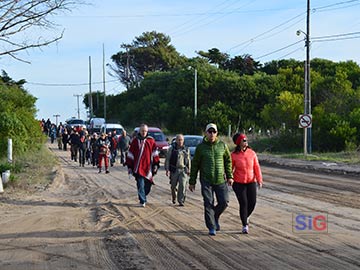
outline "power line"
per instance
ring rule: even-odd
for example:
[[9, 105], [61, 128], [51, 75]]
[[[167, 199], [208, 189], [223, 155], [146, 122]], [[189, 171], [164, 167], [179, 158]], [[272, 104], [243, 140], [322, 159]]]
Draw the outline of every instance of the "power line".
[[[269, 34], [276, 29], [280, 28], [281, 26], [285, 25], [299, 17], [303, 16], [306, 12], [302, 12], [294, 17], [272, 28], [261, 33], [256, 36], [236, 45], [226, 51], [230, 51], [241, 46], [245, 46], [246, 47], [241, 47], [240, 51], [256, 41], [259, 41], [259, 37], [261, 37], [267, 34]], [[312, 9], [312, 13], [323, 9], [327, 9], [331, 7], [343, 5], [356, 2], [360, 2], [360, 0], [349, 0], [351, 1], [346, 1], [335, 3], [330, 5], [322, 6], [315, 8]], [[284, 30], [286, 29], [290, 27], [288, 27], [279, 32], [285, 31]], [[302, 17], [302, 19], [297, 22], [299, 22], [303, 19]], [[272, 35], [267, 38], [274, 36]], [[329, 10], [325, 10], [323, 11], [327, 11]], [[340, 6], [338, 9], [341, 8]], [[266, 36], [265, 38], [262, 39], [266, 39]], [[346, 7], [341, 7], [344, 8]]]
[[[313, 8], [313, 11], [318, 11], [322, 12], [327, 11], [341, 9], [350, 7], [360, 4], [353, 4], [348, 6], [335, 8], [331, 8], [331, 7], [343, 5], [356, 2], [359, 2], [360, 0], [350, 0], [348, 1], [339, 2], [332, 4], [328, 5], [319, 7], [317, 8]], [[322, 11], [323, 10], [325, 11]]]
[[[220, 14], [218, 10], [216, 13], [212, 13], [211, 11], [216, 9], [217, 8], [222, 6], [231, 0], [226, 0], [221, 3], [208, 10], [209, 11], [204, 13], [205, 17], [199, 18], [191, 19], [180, 25], [175, 27], [175, 31], [174, 29], [173, 32], [169, 31], [171, 35], [175, 35], [179, 32], [187, 32], [186, 28], [194, 28], [194, 25], [201, 22], [205, 20], [213, 15], [217, 15]], [[231, 3], [226, 6], [221, 8], [220, 10], [224, 10], [229, 7], [233, 5], [235, 3]], [[185, 30], [180, 30], [183, 28], [185, 28]], [[225, 12], [225, 16], [227, 15]]]
[[279, 49], [275, 50], [271, 52], [260, 56], [261, 57], [256, 57], [256, 59], [260, 59], [262, 58], [278, 52], [284, 50], [297, 44], [301, 42], [303, 42], [303, 40], [301, 40], [296, 42], [295, 42]]
[[257, 39], [262, 36], [269, 33], [282, 26], [292, 21], [305, 14], [305, 12], [301, 12], [303, 13], [297, 15], [286, 21], [270, 29], [263, 32], [252, 38], [248, 40], [238, 44], [234, 46], [227, 50], [230, 51], [243, 45], [250, 42], [251, 43], [252, 43]]
[[[88, 86], [89, 85], [88, 81], [87, 83], [68, 83], [64, 84], [60, 83], [48, 83], [30, 82], [26, 82], [27, 84], [43, 86], [56, 87], [69, 87], [84, 86]], [[92, 82], [92, 84], [103, 84], [103, 81], [99, 82]], [[110, 81], [106, 81], [106, 83], [111, 82], [118, 82], [118, 80], [108, 80]]]
[[336, 34], [332, 35], [322, 36], [316, 37], [312, 37], [312, 40], [326, 39], [330, 38], [343, 37], [347, 36], [360, 35], [360, 32], [352, 32], [350, 33]]
[[332, 41], [336, 41], [347, 40], [360, 38], [360, 36], [357, 36], [353, 37], [349, 37], [337, 38], [333, 38], [322, 40], [317, 40], [313, 42], [323, 42]]

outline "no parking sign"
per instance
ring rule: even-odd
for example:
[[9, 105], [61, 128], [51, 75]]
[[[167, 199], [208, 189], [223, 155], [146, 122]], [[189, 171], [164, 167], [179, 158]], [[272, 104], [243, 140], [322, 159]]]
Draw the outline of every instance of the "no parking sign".
[[311, 128], [312, 126], [312, 115], [310, 114], [302, 114], [300, 115], [299, 116], [299, 128]]

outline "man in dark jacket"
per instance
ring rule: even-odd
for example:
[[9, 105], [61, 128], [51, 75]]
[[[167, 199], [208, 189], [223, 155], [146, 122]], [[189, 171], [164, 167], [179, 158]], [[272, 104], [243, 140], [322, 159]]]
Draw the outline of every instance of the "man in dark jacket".
[[[232, 185], [233, 181], [231, 156], [227, 145], [217, 138], [217, 126], [212, 123], [207, 125], [205, 130], [206, 134], [202, 143], [197, 146], [194, 157], [191, 164], [191, 170], [189, 184], [189, 190], [194, 192], [195, 188], [198, 171], [200, 171], [201, 192], [204, 200], [205, 220], [206, 225], [209, 230], [209, 235], [216, 235], [216, 231], [220, 231], [219, 218], [220, 216], [228, 206], [229, 197], [227, 184]], [[217, 200], [217, 205], [214, 205], [214, 192]], [[225, 174], [226, 180], [223, 178]]]

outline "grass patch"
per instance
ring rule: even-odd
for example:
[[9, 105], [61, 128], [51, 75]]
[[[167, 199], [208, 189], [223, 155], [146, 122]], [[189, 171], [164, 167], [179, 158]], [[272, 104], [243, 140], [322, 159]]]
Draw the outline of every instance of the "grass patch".
[[[282, 141], [269, 138], [264, 138], [258, 139], [250, 135], [249, 138], [249, 146], [251, 147], [258, 153], [268, 154], [277, 157], [293, 159], [298, 159], [312, 161], [316, 161], [335, 162], [339, 163], [360, 164], [360, 151], [353, 151], [331, 152], [314, 152], [311, 154], [306, 155], [302, 152], [302, 148], [296, 145], [297, 148], [295, 149], [288, 145], [290, 143], [283, 139]], [[231, 138], [222, 135], [221, 139], [228, 144], [230, 151], [234, 150], [235, 146]], [[277, 151], [271, 151], [277, 148]], [[282, 147], [277, 146], [282, 144]]]
[[10, 180], [5, 187], [24, 190], [29, 191], [37, 189], [40, 187], [46, 187], [54, 178], [54, 167], [58, 162], [55, 157], [46, 146], [45, 144], [38, 147], [38, 149], [27, 152], [23, 155], [14, 159], [14, 163], [12, 167]]
[[315, 153], [309, 154], [305, 156], [303, 153], [293, 154], [279, 154], [278, 156], [285, 158], [290, 158], [307, 160], [312, 161], [325, 161], [332, 162], [345, 163], [356, 164], [360, 164], [360, 152], [354, 151], [350, 152], [343, 152], [319, 153]]

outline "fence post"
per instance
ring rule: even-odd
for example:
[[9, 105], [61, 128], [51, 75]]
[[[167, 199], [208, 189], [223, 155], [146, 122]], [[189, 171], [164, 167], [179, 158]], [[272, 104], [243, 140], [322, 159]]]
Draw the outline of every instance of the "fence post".
[[12, 164], [12, 149], [13, 151], [12, 146], [12, 139], [10, 138], [8, 138], [8, 151], [7, 153], [8, 163]]

